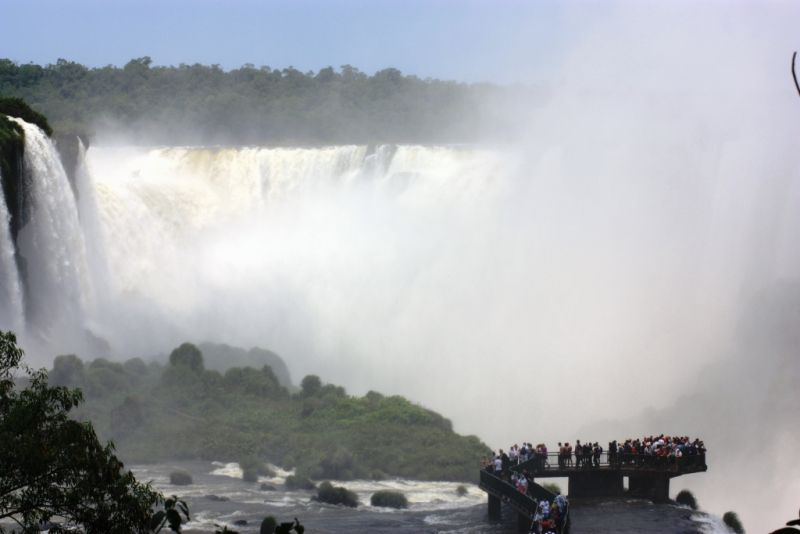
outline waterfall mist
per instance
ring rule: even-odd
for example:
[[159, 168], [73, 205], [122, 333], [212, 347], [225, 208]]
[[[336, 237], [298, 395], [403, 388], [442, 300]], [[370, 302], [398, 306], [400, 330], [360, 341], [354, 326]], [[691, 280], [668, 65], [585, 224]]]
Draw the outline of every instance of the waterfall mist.
[[[785, 452], [800, 449], [797, 318], [800, 265], [800, 105], [788, 72], [798, 8], [778, 5], [757, 13], [745, 6], [694, 13], [688, 4], [671, 10], [629, 4], [597, 22], [577, 8], [571, 14], [581, 31], [543, 107], [513, 103], [519, 126], [517, 142], [479, 147], [353, 146], [318, 148], [146, 148], [103, 145], [102, 132], [79, 168], [77, 202], [49, 145], [26, 126], [26, 151], [36, 189], [34, 218], [20, 236], [35, 301], [24, 334], [34, 363], [48, 366], [57, 353], [91, 354], [82, 329], [108, 341], [115, 359], [162, 354], [186, 340], [268, 348], [282, 355], [296, 379], [313, 372], [360, 395], [369, 389], [404, 395], [452, 418], [457, 432], [476, 434], [495, 448], [525, 441], [609, 440], [664, 432], [703, 438], [709, 448], [709, 472], [680, 482], [695, 490], [703, 507], [717, 514], [734, 508], [753, 529], [761, 512], [790, 519], [800, 498], [798, 469]], [[7, 235], [0, 234], [2, 294], [15, 295]], [[757, 454], [768, 457], [765, 469], [737, 469]], [[10, 311], [0, 328], [17, 328]], [[22, 305], [11, 298], [3, 313]], [[755, 483], [757, 495], [742, 489]]]

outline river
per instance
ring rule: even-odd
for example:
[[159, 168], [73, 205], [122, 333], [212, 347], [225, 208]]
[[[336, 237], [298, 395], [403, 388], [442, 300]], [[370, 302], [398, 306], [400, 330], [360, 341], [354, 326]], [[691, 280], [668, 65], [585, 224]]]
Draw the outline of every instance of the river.
[[[488, 533], [511, 534], [516, 532], [516, 515], [505, 506], [500, 520], [489, 520], [486, 503], [487, 497], [477, 486], [467, 484], [467, 495], [459, 496], [457, 492], [458, 483], [392, 479], [378, 482], [358, 480], [338, 483], [357, 493], [362, 504], [355, 509], [312, 502], [313, 491], [285, 491], [283, 484], [288, 472], [275, 467], [276, 477], [260, 477], [257, 483], [243, 482], [241, 469], [234, 463], [192, 461], [163, 464], [131, 466], [139, 481], [152, 481], [155, 487], [167, 495], [177, 495], [188, 503], [192, 519], [185, 528], [187, 533], [211, 533], [224, 525], [243, 534], [259, 532], [260, 523], [265, 516], [273, 515], [280, 521], [287, 521], [297, 517], [310, 533], [340, 533], [363, 532], [390, 534], [431, 533]], [[646, 501], [631, 499], [602, 500], [589, 499], [572, 502], [572, 534], [621, 534], [646, 532], [650, 534], [711, 534], [727, 532], [718, 517], [696, 512], [681, 506], [652, 504]], [[403, 491], [409, 502], [409, 509], [401, 510], [377, 508], [369, 505], [371, 493], [382, 489]], [[185, 470], [193, 476], [193, 485], [175, 486], [169, 483], [169, 473], [176, 469]], [[276, 487], [277, 491], [260, 491], [261, 484]], [[228, 500], [210, 500], [211, 495]]]

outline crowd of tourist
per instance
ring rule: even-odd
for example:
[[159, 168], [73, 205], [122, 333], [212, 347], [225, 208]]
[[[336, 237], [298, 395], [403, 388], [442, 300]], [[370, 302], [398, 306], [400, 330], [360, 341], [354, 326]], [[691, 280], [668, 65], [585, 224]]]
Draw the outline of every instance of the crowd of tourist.
[[628, 439], [619, 443], [615, 440], [609, 443], [607, 451], [598, 443], [576, 441], [574, 445], [558, 442], [558, 452], [548, 454], [548, 448], [544, 443], [534, 446], [530, 443], [523, 443], [522, 447], [515, 444], [506, 453], [501, 448], [498, 453], [492, 452], [492, 459], [483, 458], [482, 468], [490, 473], [499, 474], [508, 473], [511, 467], [530, 462], [529, 466], [532, 471], [537, 471], [551, 467], [549, 459], [556, 456], [558, 468], [583, 468], [600, 467], [603, 453], [607, 454], [607, 463], [611, 466], [664, 467], [673, 467], [689, 465], [693, 460], [704, 456], [707, 450], [702, 440], [685, 437], [672, 437], [663, 435], [651, 436], [640, 439]]
[[609, 442], [608, 463], [612, 466], [661, 467], [681, 467], [690, 466], [699, 462], [704, 462], [707, 450], [703, 442], [698, 439], [692, 440], [688, 437], [673, 437], [661, 435], [657, 437], [652, 436], [634, 440], [629, 439], [620, 444], [615, 441]]

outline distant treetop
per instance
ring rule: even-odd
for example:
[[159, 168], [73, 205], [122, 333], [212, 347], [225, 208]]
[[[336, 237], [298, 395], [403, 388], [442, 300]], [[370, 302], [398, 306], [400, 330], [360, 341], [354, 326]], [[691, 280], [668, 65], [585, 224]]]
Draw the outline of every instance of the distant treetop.
[[153, 66], [153, 60], [147, 56], [131, 60], [122, 68], [111, 66], [91, 68], [62, 59], [50, 65], [19, 64], [9, 59], [0, 59], [0, 95], [23, 98], [47, 115], [59, 131], [61, 123], [76, 131], [114, 131], [140, 143], [177, 144], [285, 144], [453, 143], [468, 142], [505, 135], [509, 132], [509, 117], [499, 111], [511, 96], [525, 96], [526, 102], [547, 97], [541, 87], [512, 86], [503, 87], [486, 84], [468, 84], [406, 75], [391, 67], [370, 76], [349, 65], [304, 73], [292, 67], [282, 69], [246, 64], [227, 73], [218, 65]]

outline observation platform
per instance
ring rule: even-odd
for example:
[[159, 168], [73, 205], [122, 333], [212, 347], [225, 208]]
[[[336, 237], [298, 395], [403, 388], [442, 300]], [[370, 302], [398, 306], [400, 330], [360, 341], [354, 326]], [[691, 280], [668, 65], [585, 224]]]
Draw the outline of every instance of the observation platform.
[[574, 462], [559, 462], [558, 453], [549, 453], [546, 459], [540, 456], [511, 467], [512, 471], [519, 472], [526, 471], [531, 478], [568, 478], [569, 482], [568, 493], [570, 498], [579, 497], [607, 497], [622, 496], [624, 492], [624, 477], [628, 478], [628, 496], [635, 497], [648, 498], [657, 503], [669, 503], [669, 480], [676, 477], [706, 471], [707, 467], [704, 454], [671, 459], [663, 457], [640, 454], [609, 453], [603, 452], [597, 460], [592, 456], [589, 462], [579, 465], [569, 465]]
[[[707, 471], [705, 455], [695, 455], [672, 459], [657, 456], [602, 452], [597, 460], [592, 454], [589, 462], [584, 462], [580, 465], [559, 458], [559, 453], [549, 453], [547, 457], [539, 456], [525, 462], [510, 467], [510, 471], [521, 473], [525, 470], [530, 481], [527, 496], [507, 481], [510, 473], [500, 477], [481, 469], [479, 488], [488, 494], [489, 517], [500, 517], [500, 507], [502, 502], [518, 513], [518, 525], [521, 532], [528, 532], [538, 507], [535, 499], [553, 501], [556, 495], [534, 482], [537, 478], [569, 478], [568, 494], [569, 498], [630, 496], [650, 499], [655, 503], [669, 503], [669, 485], [671, 479], [679, 476]], [[564, 534], [570, 532], [569, 509], [562, 529]], [[624, 477], [628, 477], [628, 493], [624, 489]]]

